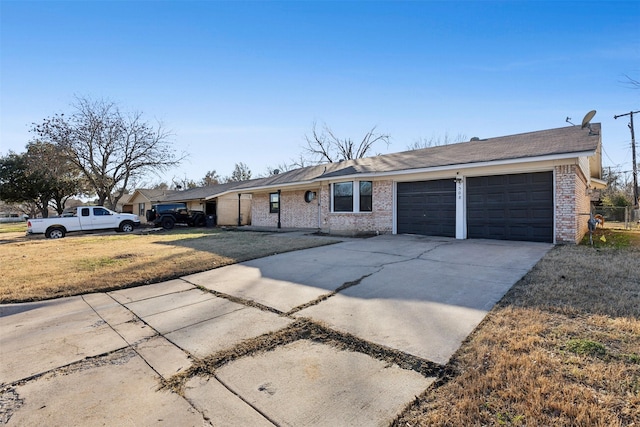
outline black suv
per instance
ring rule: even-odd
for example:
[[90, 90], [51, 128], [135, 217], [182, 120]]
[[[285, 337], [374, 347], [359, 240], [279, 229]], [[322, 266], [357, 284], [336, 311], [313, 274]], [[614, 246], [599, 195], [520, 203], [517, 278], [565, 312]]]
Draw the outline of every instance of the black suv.
[[206, 225], [206, 219], [204, 211], [189, 211], [187, 208], [185, 203], [167, 203], [165, 204], [157, 204], [153, 205], [151, 210], [146, 211], [146, 218], [148, 222], [152, 222], [156, 226], [161, 226], [166, 229], [172, 229], [175, 224], [185, 224], [189, 226], [202, 226]]

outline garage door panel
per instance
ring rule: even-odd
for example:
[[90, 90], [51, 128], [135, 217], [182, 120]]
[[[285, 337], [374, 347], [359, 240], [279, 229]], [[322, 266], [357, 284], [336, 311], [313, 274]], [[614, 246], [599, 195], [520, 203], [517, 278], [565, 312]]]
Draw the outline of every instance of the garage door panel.
[[516, 192], [507, 194], [507, 200], [509, 203], [520, 202], [527, 202], [528, 200], [528, 196], [529, 196], [526, 191], [518, 191], [520, 192]]
[[405, 233], [455, 237], [455, 214], [456, 210], [455, 183], [452, 178], [445, 180], [423, 181], [397, 183], [397, 233]]
[[553, 222], [552, 217], [550, 220], [549, 215], [549, 211], [550, 210], [541, 208], [539, 209], [534, 209], [530, 210], [532, 219], [541, 219], [547, 221]]
[[531, 200], [534, 201], [539, 201], [543, 202], [548, 201], [549, 197], [548, 193], [544, 191], [532, 191], [531, 194]]
[[507, 176], [507, 180], [509, 185], [518, 185], [518, 184], [522, 185], [526, 185], [527, 183], [527, 177], [523, 175], [517, 174], [519, 175], [509, 175]]
[[484, 199], [482, 195], [469, 195], [468, 198], [468, 202], [475, 203], [482, 202]]
[[505, 195], [501, 193], [497, 193], [493, 192], [494, 193], [487, 193], [485, 201], [487, 202], [485, 203], [491, 203], [500, 204], [504, 203], [505, 199]]
[[488, 177], [473, 177], [467, 178], [467, 233], [469, 238], [485, 238], [507, 240], [522, 240], [552, 242], [553, 238], [553, 176], [552, 172], [506, 175], [500, 175]]
[[529, 212], [525, 209], [513, 209], [509, 211], [509, 218], [511, 219], [525, 221], [529, 216]]

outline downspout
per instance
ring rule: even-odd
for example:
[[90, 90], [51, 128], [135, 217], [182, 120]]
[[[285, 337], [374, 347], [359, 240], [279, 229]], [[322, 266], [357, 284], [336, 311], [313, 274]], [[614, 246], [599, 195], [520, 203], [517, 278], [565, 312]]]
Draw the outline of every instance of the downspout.
[[281, 227], [281, 212], [282, 208], [281, 191], [279, 188], [277, 192], [278, 194], [278, 219], [277, 228], [280, 229]]
[[238, 196], [238, 226], [241, 226], [241, 193], [239, 193]]
[[318, 226], [318, 231], [320, 231], [322, 227], [321, 216], [322, 218], [321, 199], [321, 192], [322, 188], [321, 186], [318, 190], [316, 200], [317, 198], [317, 207], [318, 215], [317, 213], [318, 218], [317, 222]]

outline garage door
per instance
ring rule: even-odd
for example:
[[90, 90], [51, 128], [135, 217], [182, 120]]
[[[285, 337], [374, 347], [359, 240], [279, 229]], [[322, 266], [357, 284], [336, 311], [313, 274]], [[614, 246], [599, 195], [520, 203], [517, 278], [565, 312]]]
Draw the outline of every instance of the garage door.
[[439, 236], [455, 237], [456, 204], [455, 195], [455, 183], [453, 179], [439, 180], [397, 183], [397, 233], [402, 234], [406, 233]]
[[553, 176], [552, 172], [505, 175], [467, 178], [467, 232], [469, 238], [480, 238], [545, 242], [553, 242]]

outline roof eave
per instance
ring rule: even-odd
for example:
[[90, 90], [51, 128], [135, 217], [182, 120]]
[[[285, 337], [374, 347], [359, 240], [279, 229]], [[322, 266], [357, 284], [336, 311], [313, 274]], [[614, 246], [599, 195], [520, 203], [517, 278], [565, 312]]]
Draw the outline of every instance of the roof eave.
[[229, 191], [225, 193], [252, 192], [269, 190], [299, 186], [308, 186], [322, 182], [334, 182], [340, 180], [347, 180], [357, 178], [391, 177], [400, 175], [415, 174], [444, 171], [474, 168], [478, 168], [490, 166], [504, 166], [518, 164], [570, 159], [594, 155], [595, 150], [584, 151], [558, 154], [510, 159], [488, 161], [469, 163], [464, 163], [440, 166], [380, 172], [367, 172], [338, 176], [324, 177], [320, 176], [311, 180], [268, 185], [256, 187], [248, 187], [240, 190], [245, 191]]
[[595, 189], [605, 189], [607, 186], [607, 182], [596, 178], [590, 178], [590, 183], [592, 188]]

